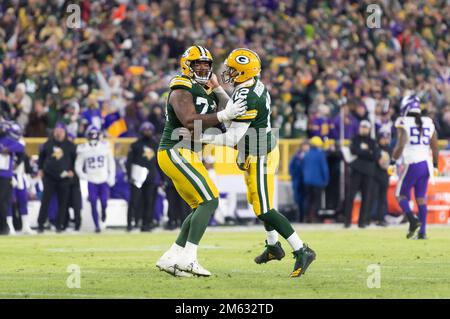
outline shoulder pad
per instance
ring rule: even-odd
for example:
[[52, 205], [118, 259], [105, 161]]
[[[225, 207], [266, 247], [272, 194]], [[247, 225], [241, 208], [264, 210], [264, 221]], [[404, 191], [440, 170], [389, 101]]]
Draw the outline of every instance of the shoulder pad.
[[88, 146], [88, 144], [86, 143], [81, 144], [77, 145], [77, 152], [83, 152], [87, 150]]
[[180, 76], [176, 76], [170, 81], [169, 88], [172, 89], [182, 88], [185, 89], [191, 89], [192, 87], [192, 83], [190, 79], [186, 77]]

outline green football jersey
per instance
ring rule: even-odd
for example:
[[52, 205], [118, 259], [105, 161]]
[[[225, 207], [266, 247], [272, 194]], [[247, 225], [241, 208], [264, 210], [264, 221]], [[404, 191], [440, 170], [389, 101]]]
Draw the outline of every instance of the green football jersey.
[[[183, 127], [182, 123], [177, 117], [173, 107], [169, 102], [170, 94], [177, 89], [183, 89], [189, 91], [192, 95], [196, 111], [199, 114], [207, 114], [217, 112], [218, 99], [217, 95], [211, 89], [207, 90], [201, 85], [196, 82], [191, 80], [189, 77], [183, 75], [181, 76], [176, 76], [171, 80], [169, 85], [170, 91], [167, 99], [165, 119], [166, 119], [164, 130], [161, 139], [159, 147], [161, 149], [169, 149], [178, 144], [181, 138], [172, 137], [172, 134], [175, 129]], [[196, 145], [196, 149], [202, 145]], [[194, 148], [194, 145], [190, 146]]]
[[270, 95], [266, 87], [258, 78], [254, 78], [254, 81], [247, 86], [238, 87], [233, 93], [232, 97], [233, 101], [240, 99], [246, 100], [247, 104], [247, 110], [245, 114], [232, 120], [238, 122], [250, 122], [249, 128], [244, 136], [238, 144], [238, 149], [242, 151], [242, 143], [245, 143], [245, 156], [250, 155], [265, 155], [271, 151], [276, 145], [276, 139], [272, 132], [270, 120], [271, 110], [271, 102]]

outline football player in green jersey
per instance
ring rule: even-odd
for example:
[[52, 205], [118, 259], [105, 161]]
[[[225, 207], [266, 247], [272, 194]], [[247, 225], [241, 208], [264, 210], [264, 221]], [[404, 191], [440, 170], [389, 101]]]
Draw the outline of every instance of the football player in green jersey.
[[178, 237], [173, 245], [157, 262], [156, 267], [176, 276], [190, 276], [194, 274], [200, 276], [210, 276], [210, 272], [201, 266], [197, 260], [197, 247], [218, 204], [218, 191], [196, 151], [195, 146], [200, 146], [197, 150], [201, 152], [201, 145], [182, 142], [178, 133], [181, 128], [193, 129], [196, 121], [201, 122], [202, 128], [208, 128], [233, 119], [245, 113], [246, 109], [245, 101], [241, 100], [233, 102], [219, 85], [216, 77], [212, 72], [212, 65], [213, 59], [211, 53], [201, 46], [191, 46], [185, 52], [180, 60], [182, 75], [176, 76], [170, 81], [170, 92], [167, 100], [166, 121], [157, 156], [159, 166], [162, 170], [172, 181], [179, 194], [192, 207], [192, 212], [183, 223]]
[[[233, 83], [234, 91], [231, 98], [234, 101], [242, 99], [246, 101], [247, 109], [246, 113], [233, 119], [226, 132], [222, 134], [208, 134], [208, 129], [197, 140], [207, 143], [237, 147], [238, 151], [238, 166], [245, 171], [245, 180], [248, 192], [248, 200], [252, 205], [256, 215], [264, 224], [267, 234], [266, 248], [263, 253], [255, 258], [256, 263], [261, 264], [275, 259], [279, 260], [283, 258], [285, 254], [278, 239], [278, 233], [287, 240], [293, 250], [295, 262], [291, 277], [300, 277], [306, 270], [316, 257], [315, 252], [303, 243], [287, 219], [275, 209], [273, 203], [275, 179], [275, 175], [279, 162], [279, 151], [276, 139], [272, 132], [270, 122], [270, 95], [264, 84], [258, 79], [261, 69], [261, 63], [257, 54], [249, 49], [238, 48], [232, 51], [226, 59], [225, 64], [226, 69], [222, 75], [224, 83]], [[187, 130], [182, 130], [183, 137], [189, 138], [190, 134]]]

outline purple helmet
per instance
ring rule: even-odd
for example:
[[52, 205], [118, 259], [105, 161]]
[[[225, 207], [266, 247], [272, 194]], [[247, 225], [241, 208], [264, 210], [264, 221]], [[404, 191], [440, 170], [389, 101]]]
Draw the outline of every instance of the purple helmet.
[[151, 122], [147, 121], [143, 123], [142, 123], [139, 130], [141, 134], [142, 133], [145, 131], [151, 131], [153, 133], [155, 132], [155, 128], [153, 124]]
[[23, 131], [20, 125], [14, 122], [10, 122], [9, 125], [10, 125], [9, 127], [8, 134], [15, 139], [20, 139], [23, 135]]
[[17, 140], [21, 138], [23, 134], [23, 131], [20, 125], [12, 121], [4, 121], [0, 122], [0, 132], [2, 132]]
[[401, 115], [405, 116], [408, 112], [419, 113], [421, 112], [420, 103], [420, 99], [416, 96], [417, 95], [412, 94], [404, 96], [401, 102], [400, 111]]
[[10, 128], [11, 125], [9, 121], [0, 121], [0, 133], [8, 134], [7, 133], [9, 132]]
[[100, 139], [101, 133], [99, 129], [97, 127], [93, 126], [89, 126], [86, 131], [86, 137], [88, 140], [89, 141], [99, 141]]

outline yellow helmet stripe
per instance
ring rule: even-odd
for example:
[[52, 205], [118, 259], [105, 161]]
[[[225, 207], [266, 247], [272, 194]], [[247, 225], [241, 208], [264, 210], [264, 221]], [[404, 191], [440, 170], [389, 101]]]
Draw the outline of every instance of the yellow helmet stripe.
[[205, 53], [202, 47], [200, 46], [196, 46], [196, 47], [198, 50], [200, 54], [200, 55], [203, 59], [205, 56], [206, 58]]

